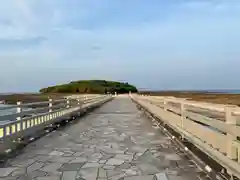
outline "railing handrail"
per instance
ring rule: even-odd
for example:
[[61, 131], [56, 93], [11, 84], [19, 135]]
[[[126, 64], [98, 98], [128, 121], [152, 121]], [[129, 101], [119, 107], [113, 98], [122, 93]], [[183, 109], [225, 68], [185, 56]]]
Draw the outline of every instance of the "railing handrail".
[[[47, 111], [45, 110], [53, 109], [61, 107], [63, 107], [66, 105], [64, 104], [60, 104], [50, 107], [47, 106], [46, 108], [46, 106], [44, 107], [35, 108], [24, 111], [18, 113], [14, 113], [0, 116], [1, 118], [5, 118], [2, 120], [9, 120], [9, 118], [14, 118], [20, 117], [26, 115], [26, 114], [39, 113], [42, 111]], [[10, 119], [11, 122], [12, 119]]]
[[[28, 107], [36, 105], [44, 105], [49, 103], [49, 101], [39, 101], [41, 102], [26, 103], [19, 105], [8, 105], [5, 107], [0, 107], [0, 111], [4, 110], [17, 108], [19, 107], [23, 108], [24, 107]], [[51, 101], [53, 102], [63, 102], [66, 100], [64, 99], [58, 99], [56, 100]]]
[[217, 104], [208, 102], [198, 101], [194, 101], [183, 98], [170, 97], [166, 96], [142, 96], [145, 98], [155, 98], [157, 100], [165, 100], [169, 102], [178, 103], [184, 102], [185, 105], [192, 106], [198, 108], [210, 110], [220, 112], [225, 112], [225, 108], [228, 107], [229, 107], [233, 108], [234, 114], [239, 115], [240, 115], [240, 107], [236, 106], [238, 105], [222, 104]]
[[[18, 105], [12, 105], [0, 108], [0, 111], [11, 109], [21, 108], [29, 108], [28, 110], [24, 110], [24, 111], [11, 113], [3, 115], [0, 116], [1, 120], [3, 121], [7, 121], [16, 120], [12, 118], [15, 118], [20, 117], [26, 115], [26, 114], [37, 113], [40, 111], [53, 109], [59, 107], [64, 106], [64, 104], [60, 104], [69, 101], [70, 104], [77, 102], [82, 103], [87, 103], [87, 102], [92, 100], [93, 101], [99, 98], [101, 98], [104, 96], [100, 95], [94, 95], [92, 96], [78, 96], [78, 98], [72, 98], [66, 97], [63, 99], [54, 99], [56, 100], [49, 99], [49, 101], [45, 101], [29, 103], [21, 104], [21, 103]], [[33, 108], [31, 107], [34, 106], [38, 106], [40, 107]], [[44, 107], [42, 106], [45, 105]], [[50, 104], [52, 105], [49, 105]]]
[[[17, 105], [8, 105], [5, 107], [0, 107], [0, 111], [4, 110], [17, 108], [19, 107], [23, 108], [24, 107], [28, 107], [38, 105], [44, 105], [49, 103], [49, 101], [40, 101], [38, 102], [26, 103], [19, 105], [15, 104]], [[52, 99], [52, 103], [63, 102], [67, 100], [67, 98], [64, 98], [60, 99]], [[82, 98], [78, 98], [81, 100], [85, 97], [80, 97]], [[71, 99], [74, 100], [76, 99]]]
[[[13, 134], [14, 136], [20, 132], [24, 132], [29, 129], [33, 128], [38, 127], [41, 125], [45, 125], [45, 123], [53, 123], [58, 117], [60, 118], [80, 110], [82, 108], [88, 107], [105, 101], [107, 101], [112, 98], [111, 97], [107, 95], [95, 95], [90, 97], [84, 98], [86, 97], [80, 98], [81, 97], [69, 98], [71, 97], [66, 98], [63, 102], [67, 102], [66, 103], [62, 103], [61, 104], [62, 100], [61, 100], [54, 101], [56, 102], [61, 102], [54, 105], [54, 103], [51, 99], [48, 103], [49, 103], [47, 107], [42, 107], [30, 110], [30, 111], [14, 113], [15, 114], [6, 115], [4, 116], [8, 116], [21, 115], [25, 113], [33, 112], [37, 111], [37, 114], [30, 117], [21, 118], [17, 118], [13, 121], [9, 121], [3, 120], [3, 122], [0, 126], [0, 139], [5, 138], [11, 137]], [[33, 103], [36, 104], [40, 104], [38, 103]], [[19, 106], [16, 107], [19, 108]]]
[[[170, 127], [175, 130], [179, 133], [185, 138], [195, 145], [201, 150], [225, 167], [229, 173], [240, 177], [240, 141], [238, 137], [240, 137], [240, 125], [239, 108], [235, 106], [227, 105], [222, 105], [210, 103], [198, 102], [192, 102], [185, 99], [154, 96], [132, 96], [132, 98], [150, 111]], [[195, 107], [195, 111], [192, 111], [191, 107]], [[176, 107], [175, 103], [180, 104]], [[203, 108], [206, 111], [202, 111]]]

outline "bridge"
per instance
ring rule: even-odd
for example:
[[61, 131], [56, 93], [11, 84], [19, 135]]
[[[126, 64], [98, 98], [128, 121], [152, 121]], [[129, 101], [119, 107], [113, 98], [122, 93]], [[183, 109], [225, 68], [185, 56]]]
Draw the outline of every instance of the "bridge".
[[0, 129], [0, 179], [9, 180], [17, 179], [22, 180], [34, 179], [39, 180], [115, 180], [183, 180], [236, 179], [240, 178], [240, 170], [239, 121], [240, 109], [235, 106], [210, 104], [197, 102], [172, 97], [144, 96], [135, 94], [115, 96], [105, 95], [93, 95], [69, 96], [64, 99], [49, 99], [49, 101], [26, 104], [19, 102], [13, 106], [1, 108], [0, 111], [9, 108], [16, 109], [16, 113], [2, 115]]

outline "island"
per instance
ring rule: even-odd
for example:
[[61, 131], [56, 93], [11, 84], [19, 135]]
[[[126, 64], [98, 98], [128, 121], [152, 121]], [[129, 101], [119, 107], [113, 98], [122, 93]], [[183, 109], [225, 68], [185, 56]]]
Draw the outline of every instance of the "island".
[[73, 81], [67, 84], [63, 84], [54, 86], [47, 87], [40, 90], [41, 93], [80, 93], [85, 94], [83, 93], [90, 94], [105, 94], [109, 93], [114, 94], [115, 92], [119, 94], [130, 93], [128, 92], [136, 93], [138, 92], [137, 88], [127, 82], [108, 81], [104, 80], [81, 80], [79, 81]]

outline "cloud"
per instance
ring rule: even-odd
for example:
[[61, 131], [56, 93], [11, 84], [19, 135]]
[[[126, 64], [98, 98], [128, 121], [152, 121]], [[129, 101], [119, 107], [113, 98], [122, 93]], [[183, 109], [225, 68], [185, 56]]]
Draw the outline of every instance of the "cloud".
[[[162, 1], [119, 1], [73, 0], [69, 1], [63, 0], [43, 1], [16, 0], [4, 2], [0, 8], [0, 60], [1, 64], [0, 79], [0, 91], [35, 91], [45, 86], [81, 79], [109, 79], [129, 81], [141, 88], [165, 89], [176, 88], [220, 88], [231, 87], [240, 88], [240, 86], [235, 83], [239, 75], [236, 67], [240, 65], [239, 58], [240, 27], [237, 23], [240, 17], [240, 3], [236, 1], [174, 1], [170, 2]], [[234, 79], [230, 83], [229, 79]]]
[[33, 48], [37, 46], [47, 39], [44, 37], [34, 37], [32, 38], [27, 38], [23, 39], [19, 38], [15, 38], [7, 39], [9, 38], [4, 39], [0, 39], [0, 52], [12, 51], [25, 50], [29, 48]]

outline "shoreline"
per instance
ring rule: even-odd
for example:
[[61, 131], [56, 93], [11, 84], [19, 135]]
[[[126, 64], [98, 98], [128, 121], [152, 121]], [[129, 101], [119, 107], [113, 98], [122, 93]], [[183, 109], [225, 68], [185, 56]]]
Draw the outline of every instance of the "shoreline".
[[[186, 98], [190, 100], [197, 101], [209, 102], [219, 104], [227, 104], [236, 105], [240, 106], [240, 93], [237, 93], [238, 90], [234, 91], [232, 94], [230, 91], [226, 92], [222, 92], [196, 91], [141, 91], [138, 93], [142, 94], [156, 96], [172, 96], [178, 98]], [[23, 103], [28, 103], [37, 102], [48, 101], [49, 97], [53, 99], [58, 99], [62, 98], [67, 95], [69, 95], [69, 93], [64, 94], [62, 93], [51, 93], [53, 94], [47, 93], [32, 93], [26, 94], [28, 93], [21, 94], [23, 93], [8, 94], [4, 93], [6, 94], [0, 94], [0, 100], [0, 104], [7, 105], [14, 105], [18, 102], [16, 101], [20, 101]], [[76, 94], [80, 94], [82, 93], [78, 93]]]
[[172, 96], [178, 98], [185, 98], [190, 100], [197, 101], [207, 102], [219, 104], [227, 104], [240, 106], [240, 93], [221, 92], [217, 92], [197, 91], [143, 91], [139, 93], [146, 95], [159, 96]]
[[64, 96], [63, 94], [39, 94], [41, 93], [35, 94], [31, 93], [27, 94], [28, 93], [23, 94], [19, 93], [14, 93], [16, 94], [0, 94], [0, 102], [4, 102], [3, 105], [16, 105], [18, 101], [21, 101], [23, 103], [30, 103], [37, 102], [48, 101], [50, 96], [53, 99], [58, 99]]

